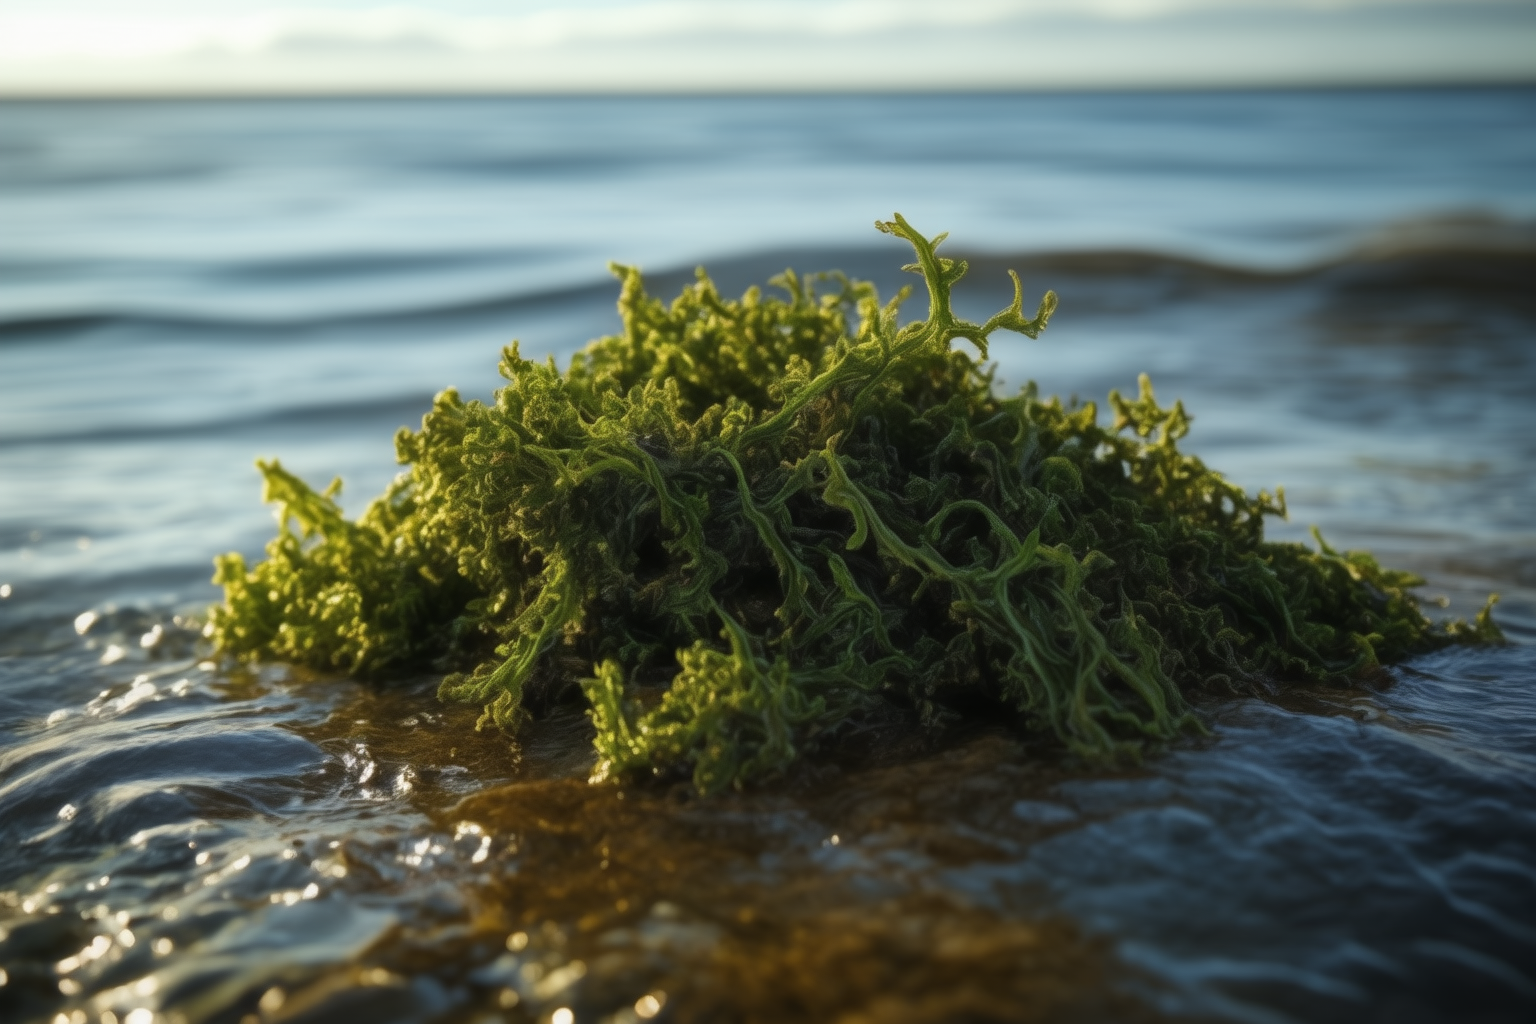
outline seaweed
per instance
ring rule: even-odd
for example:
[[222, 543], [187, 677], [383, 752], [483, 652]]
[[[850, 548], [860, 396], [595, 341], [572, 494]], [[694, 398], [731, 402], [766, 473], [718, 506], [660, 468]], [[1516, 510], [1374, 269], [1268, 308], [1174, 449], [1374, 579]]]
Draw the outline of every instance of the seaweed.
[[834, 274], [773, 278], [782, 298], [751, 288], [738, 300], [723, 298], [703, 271], [669, 306], [646, 293], [639, 270], [616, 265], [622, 333], [593, 342], [563, 371], [505, 348], [493, 405], [441, 392], [417, 431], [401, 429], [395, 442], [406, 471], [353, 523], [336, 503], [341, 481], [318, 493], [275, 462], [258, 462], [281, 526], [263, 561], [249, 569], [237, 553], [216, 560], [225, 602], [212, 608], [208, 630], [222, 652], [377, 677], [431, 667], [446, 672], [440, 696], [485, 706], [479, 724], [516, 733], [536, 709], [579, 686], [595, 731], [596, 778], [686, 770], [703, 793], [780, 773], [805, 750], [900, 712], [933, 727], [967, 716], [1004, 716], [1091, 761], [1121, 760], [1201, 726], [1187, 700], [1193, 690], [1266, 688], [1290, 681], [1347, 681], [1412, 653], [1449, 643], [1499, 639], [1487, 607], [1474, 622], [1430, 623], [1410, 591], [1423, 581], [1359, 553], [1263, 540], [1265, 518], [1285, 515], [1284, 493], [1250, 495], [1177, 447], [1191, 423], [1181, 403], [1160, 406], [1145, 375], [1134, 399], [1111, 392], [1112, 423], [1101, 424], [1096, 406], [1042, 398], [1034, 385], [1000, 398], [986, 356], [996, 330], [1038, 337], [1057, 305], [1050, 291], [1027, 318], [1016, 273], [1012, 305], [978, 325], [955, 314], [950, 291], [968, 270], [899, 216], [876, 227], [911, 243], [928, 295], [927, 318], [898, 324], [908, 287], [883, 304], [873, 286]]

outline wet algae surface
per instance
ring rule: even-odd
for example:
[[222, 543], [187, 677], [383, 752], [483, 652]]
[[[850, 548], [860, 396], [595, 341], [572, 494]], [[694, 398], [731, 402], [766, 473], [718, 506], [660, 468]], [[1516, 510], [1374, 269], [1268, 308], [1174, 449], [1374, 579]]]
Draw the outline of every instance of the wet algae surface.
[[1110, 392], [1114, 423], [1101, 427], [1096, 405], [1041, 400], [1033, 383], [1009, 400], [994, 392], [995, 369], [954, 346], [967, 341], [984, 359], [995, 331], [1039, 337], [1058, 301], [1049, 291], [1028, 319], [1016, 272], [1012, 305], [975, 324], [955, 314], [953, 288], [969, 271], [898, 215], [875, 226], [910, 243], [927, 290], [927, 317], [898, 326], [905, 289], [883, 305], [874, 286], [835, 274], [825, 296], [790, 272], [776, 280], [787, 300], [750, 288], [738, 302], [722, 298], [705, 273], [668, 306], [648, 296], [638, 272], [620, 266], [622, 333], [592, 343], [564, 373], [506, 350], [493, 406], [441, 393], [420, 429], [396, 436], [402, 476], [353, 523], [334, 502], [341, 481], [319, 494], [275, 462], [260, 464], [281, 530], [258, 566], [225, 555], [214, 578], [226, 591], [204, 630], [222, 653], [377, 675], [418, 663], [474, 665], [443, 680], [441, 697], [485, 705], [479, 724], [516, 733], [530, 718], [524, 694], [555, 700], [578, 674], [601, 758], [592, 780], [684, 770], [705, 795], [783, 772], [803, 750], [903, 713], [930, 727], [970, 717], [1018, 717], [1020, 728], [1052, 734], [1080, 758], [1112, 762], [1199, 726], [1185, 699], [1191, 689], [1259, 692], [1297, 680], [1349, 681], [1402, 657], [1455, 643], [1502, 643], [1488, 603], [1473, 622], [1431, 623], [1412, 592], [1421, 577], [1381, 567], [1369, 553], [1264, 541], [1264, 518], [1285, 516], [1284, 494], [1251, 496], [1176, 447], [1190, 425], [1182, 403], [1160, 408], [1145, 374], [1135, 401]]

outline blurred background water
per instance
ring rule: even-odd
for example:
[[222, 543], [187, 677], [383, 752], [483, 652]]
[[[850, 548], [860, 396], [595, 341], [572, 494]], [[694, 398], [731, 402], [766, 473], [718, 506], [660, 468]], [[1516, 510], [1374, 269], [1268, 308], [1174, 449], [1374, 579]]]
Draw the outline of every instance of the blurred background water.
[[[1536, 417], [1536, 89], [1490, 88], [1061, 94], [4, 102], [0, 107], [0, 1014], [26, 1020], [426, 1019], [637, 1019], [652, 1011], [682, 1019], [1124, 1019], [1137, 1013], [1253, 1020], [1529, 1020], [1536, 1001]], [[430, 679], [379, 692], [342, 680], [216, 666], [198, 646], [195, 615], [214, 598], [209, 562], [227, 549], [256, 557], [272, 530], [251, 461], [271, 455], [316, 483], [341, 475], [354, 512], [395, 473], [391, 437], [447, 385], [488, 398], [502, 344], [561, 359], [618, 324], [607, 260], [640, 265], [665, 295], [703, 263], [729, 292], [784, 269], [841, 269], [894, 290], [907, 255], [871, 225], [896, 210], [973, 261], [960, 304], [980, 315], [1007, 301], [1006, 266], [1062, 304], [1043, 339], [994, 341], [1002, 383], [1099, 401], [1143, 372], [1196, 417], [1188, 446], [1250, 490], [1285, 485], [1292, 516], [1271, 534], [1302, 540], [1309, 528], [1423, 574], [1432, 612], [1471, 615], [1492, 591], [1512, 647], [1438, 655], [1402, 667], [1390, 689], [1210, 704], [1214, 736], [1115, 777], [1062, 773], [1011, 740], [984, 735], [913, 769], [856, 772], [814, 791], [742, 795], [713, 810], [662, 799], [641, 819], [571, 787], [586, 770], [580, 720], [549, 725], [515, 753], [430, 697]], [[954, 967], [838, 987], [815, 964], [864, 934], [849, 963], [943, 965], [949, 934], [986, 938]], [[775, 994], [747, 1008], [734, 954], [763, 965], [808, 933], [819, 953], [773, 977]], [[689, 886], [654, 865], [659, 849], [693, 849], [713, 881]], [[619, 888], [595, 883], [583, 857], [629, 871]], [[957, 994], [969, 971], [997, 997]], [[1052, 973], [1072, 980], [1062, 992], [1025, 986]], [[1047, 939], [1070, 964], [1040, 961]]]

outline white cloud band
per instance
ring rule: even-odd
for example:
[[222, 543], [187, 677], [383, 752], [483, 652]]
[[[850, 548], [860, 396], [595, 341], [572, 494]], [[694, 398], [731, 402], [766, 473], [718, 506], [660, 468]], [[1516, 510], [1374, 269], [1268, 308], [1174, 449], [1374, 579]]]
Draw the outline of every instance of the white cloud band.
[[210, 53], [256, 55], [298, 48], [395, 52], [402, 48], [435, 49], [477, 54], [570, 46], [588, 42], [640, 41], [705, 35], [750, 37], [762, 35], [849, 38], [916, 29], [976, 29], [1039, 18], [1115, 21], [1156, 19], [1200, 13], [1275, 10], [1328, 12], [1364, 8], [1423, 6], [1419, 0], [1096, 0], [950, 0], [941, 4], [911, 0], [764, 0], [734, 3], [715, 0], [645, 0], [583, 7], [524, 4], [520, 13], [488, 15], [398, 6], [357, 9], [315, 7], [265, 10], [209, 16], [158, 14], [151, 8], [138, 14], [112, 13], [0, 14], [0, 59], [15, 61], [87, 60], [148, 61]]
[[0, 94], [243, 93], [442, 91], [580, 92], [633, 90], [971, 88], [1420, 82], [1536, 80], [1536, 0], [889, 0], [569, 0], [565, 3], [459, 0], [454, 9], [355, 5], [256, 10], [232, 0], [206, 0], [195, 6], [78, 3], [62, 8], [0, 0]]

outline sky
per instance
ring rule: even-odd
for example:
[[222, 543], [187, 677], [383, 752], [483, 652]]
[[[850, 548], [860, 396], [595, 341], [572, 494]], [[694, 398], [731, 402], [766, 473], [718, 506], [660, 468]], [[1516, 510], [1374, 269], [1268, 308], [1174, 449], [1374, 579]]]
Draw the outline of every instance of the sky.
[[564, 0], [486, 0], [393, 4], [348, 0], [270, 4], [225, 0], [0, 0], [0, 95], [444, 92], [570, 92], [1204, 87], [1536, 81], [1536, 0]]

